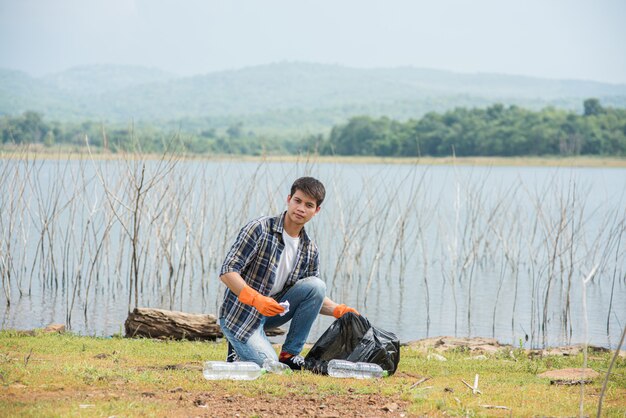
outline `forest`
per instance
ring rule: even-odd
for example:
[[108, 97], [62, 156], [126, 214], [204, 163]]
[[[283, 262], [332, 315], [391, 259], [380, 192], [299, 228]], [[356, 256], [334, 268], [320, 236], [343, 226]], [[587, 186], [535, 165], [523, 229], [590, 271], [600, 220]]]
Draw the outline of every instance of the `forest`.
[[127, 150], [146, 152], [161, 152], [167, 149], [194, 154], [225, 155], [288, 155], [306, 153], [325, 155], [404, 157], [429, 156], [570, 156], [581, 155], [626, 156], [626, 109], [603, 106], [598, 99], [590, 98], [583, 101], [583, 113], [549, 107], [538, 110], [531, 110], [515, 105], [494, 104], [483, 108], [458, 107], [444, 112], [430, 112], [419, 118], [400, 121], [387, 117], [357, 116], [349, 118], [346, 122], [334, 125], [330, 131], [303, 135], [260, 132], [247, 128], [243, 122], [233, 122], [225, 128], [198, 126], [193, 129], [174, 129], [147, 123], [125, 125], [93, 121], [75, 122], [47, 121], [44, 115], [31, 110], [15, 116], [7, 115], [0, 117], [0, 136], [3, 146], [27, 144], [41, 144], [45, 147], [84, 147], [87, 137], [90, 146], [112, 152]]

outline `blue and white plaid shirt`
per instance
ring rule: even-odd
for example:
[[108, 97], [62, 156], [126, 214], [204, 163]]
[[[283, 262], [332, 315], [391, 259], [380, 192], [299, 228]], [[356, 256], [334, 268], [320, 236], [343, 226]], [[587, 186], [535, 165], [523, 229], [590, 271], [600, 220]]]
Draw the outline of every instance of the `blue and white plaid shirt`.
[[[245, 225], [239, 233], [235, 242], [228, 253], [220, 271], [220, 276], [230, 272], [238, 272], [248, 285], [263, 295], [268, 296], [274, 283], [278, 264], [284, 247], [282, 235], [284, 227], [285, 212], [275, 217], [262, 217], [254, 220]], [[234, 334], [237, 339], [245, 343], [260, 324], [262, 316], [256, 308], [241, 303], [235, 294], [227, 288], [220, 311], [220, 317], [225, 319], [225, 324]], [[285, 284], [285, 289], [291, 286], [297, 281], [311, 276], [320, 277], [319, 268], [319, 257], [318, 248], [310, 239], [303, 228], [301, 233], [294, 267]]]

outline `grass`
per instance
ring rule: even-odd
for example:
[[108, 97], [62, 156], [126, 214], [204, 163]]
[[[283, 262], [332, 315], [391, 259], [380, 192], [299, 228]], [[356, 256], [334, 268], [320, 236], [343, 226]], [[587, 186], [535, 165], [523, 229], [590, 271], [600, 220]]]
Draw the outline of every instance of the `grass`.
[[[0, 416], [179, 416], [200, 415], [208, 410], [199, 409], [205, 401], [243, 399], [246, 405], [267, 402], [289, 408], [295, 398], [315, 403], [336, 399], [340, 403], [359, 402], [374, 397], [400, 402], [405, 415], [499, 416], [570, 416], [578, 414], [581, 386], [556, 386], [536, 375], [550, 369], [583, 366], [583, 356], [530, 358], [521, 350], [514, 353], [502, 352], [483, 360], [471, 359], [468, 353], [461, 351], [445, 353], [448, 362], [429, 360], [425, 352], [402, 346], [401, 360], [398, 371], [394, 376], [380, 380], [343, 380], [302, 372], [286, 376], [266, 375], [254, 381], [205, 381], [200, 369], [204, 360], [219, 360], [225, 357], [226, 347], [224, 343], [150, 340], [146, 339], [98, 338], [64, 334], [41, 334], [26, 336], [13, 331], [0, 331]], [[624, 416], [626, 412], [626, 359], [619, 358], [610, 378], [603, 408], [603, 416]], [[595, 416], [603, 377], [584, 387], [584, 415]], [[611, 358], [611, 353], [591, 353], [587, 365], [604, 375]], [[474, 395], [460, 380], [473, 384], [475, 374], [480, 374], [479, 387], [483, 394]], [[511, 410], [487, 409], [484, 405], [506, 406]], [[429, 376], [430, 380], [411, 388], [422, 376]], [[212, 405], [214, 415], [218, 415], [222, 404]], [[251, 416], [268, 416], [262, 412], [250, 412]]]

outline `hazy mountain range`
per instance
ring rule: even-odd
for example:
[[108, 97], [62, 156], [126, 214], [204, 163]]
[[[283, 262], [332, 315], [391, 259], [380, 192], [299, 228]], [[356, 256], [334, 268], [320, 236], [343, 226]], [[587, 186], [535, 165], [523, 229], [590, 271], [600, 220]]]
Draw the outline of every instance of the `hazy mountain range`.
[[307, 63], [279, 63], [186, 77], [151, 68], [107, 65], [80, 67], [42, 77], [33, 77], [23, 72], [0, 69], [0, 115], [16, 115], [28, 110], [42, 112], [47, 120], [71, 121], [93, 120], [113, 122], [142, 121], [148, 123], [185, 123], [198, 126], [227, 124], [237, 121], [253, 126], [276, 129], [302, 127], [317, 128], [330, 126], [355, 115], [387, 116], [399, 119], [418, 118], [428, 111], [442, 111], [456, 107], [483, 107], [493, 103], [514, 104], [536, 109], [549, 106], [580, 110], [584, 99], [595, 96], [606, 106], [626, 107], [626, 85], [574, 80], [556, 80], [497, 74], [466, 74], [418, 68], [386, 68], [362, 69]]

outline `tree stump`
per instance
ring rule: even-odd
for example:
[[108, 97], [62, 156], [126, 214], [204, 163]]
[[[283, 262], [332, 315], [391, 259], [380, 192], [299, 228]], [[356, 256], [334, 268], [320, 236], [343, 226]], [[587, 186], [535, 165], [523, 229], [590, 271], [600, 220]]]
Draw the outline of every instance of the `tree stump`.
[[[182, 340], [180, 339], [197, 340], [215, 340], [224, 336], [215, 316], [210, 314], [196, 314], [152, 308], [136, 308], [129, 315], [125, 323], [125, 331], [126, 337], [141, 337]], [[266, 330], [267, 336], [284, 335], [284, 330], [277, 328]]]

